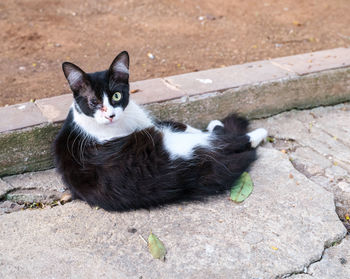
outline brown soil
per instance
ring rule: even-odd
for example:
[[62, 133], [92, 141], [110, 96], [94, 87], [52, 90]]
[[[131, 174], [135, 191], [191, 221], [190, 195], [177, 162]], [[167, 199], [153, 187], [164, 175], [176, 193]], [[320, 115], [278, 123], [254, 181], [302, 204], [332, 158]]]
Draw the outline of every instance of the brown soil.
[[[68, 88], [61, 70], [61, 63], [67, 60], [77, 64], [87, 71], [95, 71], [107, 68], [117, 53], [122, 50], [128, 50], [131, 56], [131, 81], [165, 76], [270, 58], [339, 47], [350, 46], [350, 0], [264, 0], [252, 0], [248, 1], [236, 0], [197, 0], [193, 1], [137, 0], [112, 1], [104, 0], [51, 0], [1, 0], [0, 5], [0, 90], [1, 94], [0, 105], [10, 104], [67, 93]], [[150, 60], [147, 53], [152, 53], [155, 58]]]

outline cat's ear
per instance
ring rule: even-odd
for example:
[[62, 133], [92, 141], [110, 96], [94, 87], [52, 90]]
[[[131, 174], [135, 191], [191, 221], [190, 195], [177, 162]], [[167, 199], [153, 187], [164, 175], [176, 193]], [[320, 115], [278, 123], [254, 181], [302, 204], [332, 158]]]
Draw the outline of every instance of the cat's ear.
[[127, 84], [129, 77], [129, 56], [127, 51], [124, 51], [118, 54], [118, 55], [113, 61], [109, 69], [110, 77], [112, 79], [117, 82], [119, 81], [122, 82], [126, 82]]
[[72, 63], [68, 62], [64, 62], [62, 65], [62, 68], [66, 78], [71, 88], [74, 93], [78, 93], [82, 90], [87, 88], [89, 85], [89, 81], [88, 81], [86, 73], [81, 69], [77, 66]]

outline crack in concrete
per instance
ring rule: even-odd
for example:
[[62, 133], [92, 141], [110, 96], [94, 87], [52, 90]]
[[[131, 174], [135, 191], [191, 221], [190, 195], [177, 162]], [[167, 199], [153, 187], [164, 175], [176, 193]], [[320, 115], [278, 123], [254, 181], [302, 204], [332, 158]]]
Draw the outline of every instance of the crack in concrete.
[[312, 265], [317, 263], [323, 260], [324, 255], [327, 250], [328, 249], [336, 245], [337, 245], [341, 244], [344, 239], [345, 239], [347, 235], [346, 233], [343, 237], [337, 240], [331, 242], [331, 244], [327, 246], [325, 245], [320, 257], [304, 266], [302, 270], [295, 271], [288, 273], [276, 276], [275, 279], [281, 279], [290, 278], [295, 275], [302, 274], [306, 274], [311, 276], [312, 278], [312, 274], [309, 273], [309, 270]]
[[41, 189], [34, 187], [23, 188], [14, 186], [14, 185], [9, 182], [2, 180], [3, 181], [11, 187], [12, 187], [12, 188], [6, 191], [0, 196], [0, 202], [4, 201], [9, 200], [7, 197], [7, 195], [13, 192], [23, 190], [35, 190], [42, 191]]

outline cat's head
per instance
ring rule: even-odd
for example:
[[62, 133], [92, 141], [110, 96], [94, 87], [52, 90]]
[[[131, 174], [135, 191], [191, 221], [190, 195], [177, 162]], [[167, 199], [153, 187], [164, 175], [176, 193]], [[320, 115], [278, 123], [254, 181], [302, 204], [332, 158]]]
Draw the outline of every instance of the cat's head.
[[109, 124], [115, 122], [122, 114], [129, 102], [129, 56], [127, 52], [123, 51], [114, 59], [108, 70], [100, 72], [90, 73], [86, 73], [77, 66], [69, 62], [63, 62], [62, 67], [63, 71], [73, 93], [75, 101], [75, 107], [78, 112], [94, 118], [98, 124]]

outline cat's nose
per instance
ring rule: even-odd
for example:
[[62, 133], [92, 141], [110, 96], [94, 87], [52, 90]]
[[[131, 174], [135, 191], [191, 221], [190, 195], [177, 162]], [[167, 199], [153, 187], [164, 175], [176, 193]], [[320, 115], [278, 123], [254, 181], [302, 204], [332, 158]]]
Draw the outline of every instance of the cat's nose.
[[115, 115], [114, 113], [110, 115], [109, 118], [112, 119], [116, 116]]

